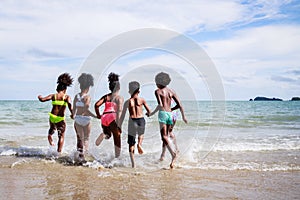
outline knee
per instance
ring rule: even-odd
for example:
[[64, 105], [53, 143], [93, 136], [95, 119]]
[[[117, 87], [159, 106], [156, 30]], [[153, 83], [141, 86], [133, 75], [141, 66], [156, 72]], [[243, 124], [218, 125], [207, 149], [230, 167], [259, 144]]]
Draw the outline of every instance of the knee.
[[84, 141], [89, 141], [89, 136], [87, 135], [84, 136]]
[[134, 146], [129, 146], [129, 151], [130, 153], [134, 153], [134, 149], [135, 151]]
[[168, 136], [164, 135], [161, 137], [161, 138], [164, 144], [165, 143], [166, 144], [168, 140]]
[[53, 135], [55, 130], [52, 128], [51, 127], [48, 131], [48, 135]]

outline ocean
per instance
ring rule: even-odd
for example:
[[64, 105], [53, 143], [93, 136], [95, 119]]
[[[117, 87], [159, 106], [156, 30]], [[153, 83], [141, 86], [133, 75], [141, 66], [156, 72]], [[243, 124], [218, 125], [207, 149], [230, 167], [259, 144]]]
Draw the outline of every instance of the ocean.
[[[244, 180], [238, 181], [240, 177], [232, 174], [245, 173], [254, 177], [268, 176], [272, 177], [275, 174], [288, 174], [292, 181], [289, 189], [293, 188], [291, 198], [298, 195], [299, 184], [300, 160], [300, 101], [230, 101], [222, 102], [200, 101], [182, 101], [185, 111], [188, 124], [184, 123], [179, 115], [174, 131], [180, 152], [175, 164], [175, 170], [179, 170], [178, 174], [186, 178], [183, 174], [189, 171], [194, 178], [190, 183], [194, 183], [200, 177], [205, 178], [203, 173], [194, 173], [206, 171], [213, 176], [213, 170], [222, 178], [222, 172], [232, 175], [237, 184], [245, 184]], [[168, 169], [171, 158], [167, 151], [166, 158], [163, 162], [158, 162], [161, 151], [161, 142], [157, 114], [149, 118], [145, 117], [146, 121], [146, 128], [143, 146], [145, 152], [143, 155], [135, 154], [136, 170], [131, 169], [127, 140], [127, 120], [125, 119], [122, 129], [122, 151], [119, 159], [114, 159], [114, 149], [112, 139], [104, 140], [98, 148], [95, 144], [95, 140], [102, 130], [98, 119], [92, 119], [92, 127], [89, 152], [93, 157], [83, 166], [71, 166], [76, 156], [76, 136], [73, 126], [73, 121], [70, 117], [70, 112], [66, 111], [67, 121], [67, 128], [61, 161], [56, 154], [56, 147], [49, 146], [47, 138], [48, 128], [48, 113], [51, 109], [51, 102], [28, 101], [24, 100], [18, 101], [0, 100], [0, 107], [0, 158], [2, 162], [0, 173], [4, 174], [8, 168], [20, 167], [23, 172], [34, 166], [41, 165], [43, 169], [52, 168], [58, 165], [59, 169], [68, 165], [74, 170], [79, 170], [83, 173], [90, 168], [94, 175], [88, 174], [89, 178], [95, 179], [111, 177], [111, 179], [118, 177], [127, 178], [126, 174], [131, 173], [135, 176], [148, 176], [160, 177], [161, 173], [173, 173], [173, 175], [167, 176], [168, 181], [173, 176], [175, 172], [165, 172], [164, 169]], [[256, 197], [250, 195], [249, 190], [245, 189], [244, 193], [231, 196], [225, 192], [229, 197]], [[156, 193], [150, 194], [143, 194], [144, 199], [157, 197]], [[198, 188], [190, 187], [184, 192], [190, 192], [205, 186], [198, 184]], [[286, 184], [283, 177], [273, 182]], [[267, 188], [262, 195], [257, 197], [268, 197]], [[149, 106], [154, 109], [155, 101], [149, 101]], [[185, 197], [183, 193], [177, 192], [178, 197]], [[4, 187], [0, 193], [8, 194]], [[53, 137], [56, 144], [57, 138], [56, 132]], [[39, 197], [44, 197], [50, 194], [44, 194]], [[33, 196], [29, 193], [28, 199]], [[177, 183], [181, 179], [177, 177]], [[256, 180], [252, 180], [254, 185]]]

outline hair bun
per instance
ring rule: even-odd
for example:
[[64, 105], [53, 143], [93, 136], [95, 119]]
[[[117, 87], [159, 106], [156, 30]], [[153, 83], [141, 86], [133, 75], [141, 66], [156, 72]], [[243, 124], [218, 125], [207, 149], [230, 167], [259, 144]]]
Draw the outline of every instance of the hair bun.
[[119, 75], [116, 74], [112, 72], [108, 75], [108, 81], [111, 82], [119, 81]]

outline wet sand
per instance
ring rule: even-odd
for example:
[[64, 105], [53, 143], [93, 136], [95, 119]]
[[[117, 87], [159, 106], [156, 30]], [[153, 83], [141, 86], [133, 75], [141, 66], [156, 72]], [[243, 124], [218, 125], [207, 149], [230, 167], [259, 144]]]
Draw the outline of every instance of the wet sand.
[[281, 171], [265, 172], [245, 170], [211, 170], [189, 169], [176, 168], [172, 170], [162, 169], [150, 171], [146, 171], [142, 168], [134, 169], [122, 167], [115, 167], [111, 169], [102, 168], [97, 169], [80, 166], [68, 166], [49, 160], [37, 158], [26, 158], [10, 156], [0, 156], [0, 189], [1, 199], [299, 199], [300, 193], [300, 171]]

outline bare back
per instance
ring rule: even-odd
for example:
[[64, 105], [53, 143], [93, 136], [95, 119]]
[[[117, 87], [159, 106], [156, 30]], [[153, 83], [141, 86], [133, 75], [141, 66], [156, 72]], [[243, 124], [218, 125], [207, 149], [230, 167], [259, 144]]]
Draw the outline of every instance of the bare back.
[[155, 95], [157, 99], [158, 104], [161, 108], [159, 109], [169, 112], [171, 112], [171, 102], [172, 98], [174, 98], [176, 102], [177, 101], [175, 93], [169, 88], [167, 87], [163, 87], [165, 88], [160, 88], [155, 91]]
[[128, 100], [128, 107], [129, 113], [131, 118], [142, 118], [143, 116], [143, 107], [144, 105], [147, 110], [147, 112], [149, 112], [149, 108], [146, 103], [146, 102], [143, 98], [137, 97], [133, 97]]
[[[52, 101], [64, 101], [68, 103], [69, 103], [70, 99], [69, 101], [69, 96], [62, 92], [58, 92], [60, 93], [53, 94], [51, 98]], [[66, 106], [57, 105], [53, 105], [51, 112], [51, 113], [56, 115], [59, 116], [64, 116], [65, 114]]]

